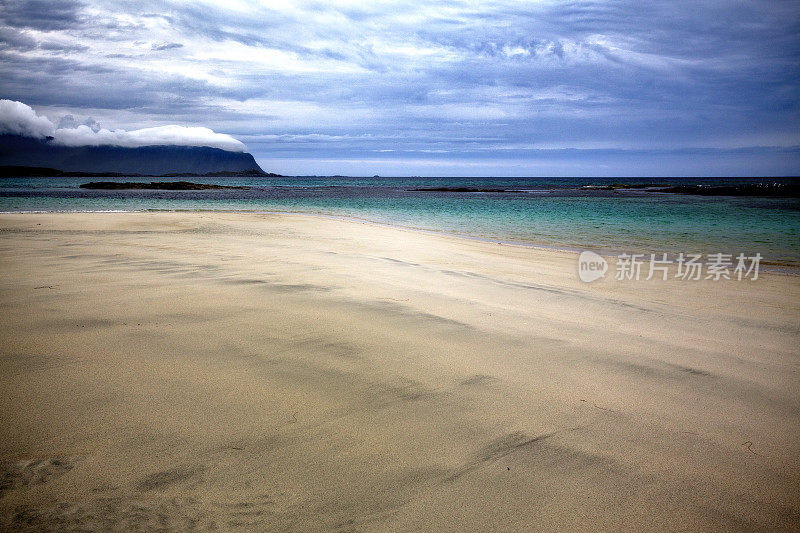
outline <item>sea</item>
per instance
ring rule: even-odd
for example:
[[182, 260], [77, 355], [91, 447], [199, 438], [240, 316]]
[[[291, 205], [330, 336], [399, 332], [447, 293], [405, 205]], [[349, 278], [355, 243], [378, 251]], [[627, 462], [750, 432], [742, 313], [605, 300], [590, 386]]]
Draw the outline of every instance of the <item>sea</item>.
[[[602, 188], [617, 183], [645, 185], [696, 185], [797, 184], [797, 178], [600, 178], [394, 177], [313, 177], [235, 177], [185, 178], [192, 182], [248, 187], [244, 189], [181, 191], [153, 190], [89, 190], [78, 186], [89, 181], [176, 181], [184, 178], [44, 178], [18, 177], [0, 178], [0, 212], [84, 212], [229, 211], [267, 213], [299, 213], [356, 219], [483, 240], [577, 251], [590, 250], [607, 254], [631, 253], [654, 254], [761, 254], [762, 264], [795, 273], [800, 269], [800, 199], [741, 196], [705, 196], [655, 192], [652, 188], [606, 190]], [[417, 191], [425, 188], [501, 189], [507, 192]]]

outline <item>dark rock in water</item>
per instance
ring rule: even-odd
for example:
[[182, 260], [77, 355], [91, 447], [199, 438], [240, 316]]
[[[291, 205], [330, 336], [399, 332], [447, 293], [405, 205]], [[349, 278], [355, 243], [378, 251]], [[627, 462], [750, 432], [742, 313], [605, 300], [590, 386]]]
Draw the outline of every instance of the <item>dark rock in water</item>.
[[228, 186], [213, 184], [202, 184], [182, 181], [176, 182], [93, 182], [82, 184], [78, 187], [88, 189], [100, 189], [109, 190], [132, 189], [177, 190], [198, 190], [221, 189], [247, 189], [247, 187], [237, 186]]
[[228, 175], [241, 173], [258, 176], [266, 175], [258, 165], [251, 154], [201, 146], [146, 146], [130, 148], [115, 146], [65, 146], [54, 144], [52, 139], [40, 139], [4, 134], [0, 136], [0, 165], [7, 166], [44, 168], [51, 171], [57, 169], [65, 173], [73, 172], [100, 175], [130, 175], [159, 176], [172, 174], [185, 175], [203, 175], [217, 173]]
[[596, 191], [639, 190], [646, 192], [712, 196], [751, 196], [774, 197], [800, 197], [800, 181], [796, 183], [755, 183], [740, 185], [682, 185], [672, 186], [665, 184], [650, 183], [634, 184], [617, 183], [609, 185], [584, 185], [580, 189]]
[[654, 189], [654, 192], [680, 194], [711, 196], [748, 196], [779, 197], [800, 198], [800, 183], [783, 184], [777, 183], [759, 183], [753, 184], [730, 186], [715, 186], [687, 185], [675, 186], [658, 189]]
[[520, 192], [515, 190], [491, 188], [480, 188], [458, 187], [432, 187], [430, 188], [421, 188], [409, 189], [413, 192], [443, 192], [466, 193], [471, 193], [475, 192], [488, 193], [513, 192]]
[[619, 183], [608, 185], [585, 185], [581, 187], [581, 189], [588, 190], [624, 190], [651, 189], [661, 187], [669, 187], [669, 185], [661, 183], [662, 184], [650, 183], [635, 183], [633, 184]]

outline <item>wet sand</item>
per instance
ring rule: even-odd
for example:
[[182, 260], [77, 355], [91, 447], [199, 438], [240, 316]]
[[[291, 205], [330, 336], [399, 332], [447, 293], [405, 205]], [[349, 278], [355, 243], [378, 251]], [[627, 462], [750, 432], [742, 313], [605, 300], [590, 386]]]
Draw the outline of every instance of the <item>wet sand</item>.
[[758, 281], [578, 281], [575, 253], [496, 244], [353, 221], [306, 216], [215, 213], [0, 214], [0, 530], [72, 530], [423, 531], [434, 530], [790, 530], [800, 528], [800, 277], [762, 273]]

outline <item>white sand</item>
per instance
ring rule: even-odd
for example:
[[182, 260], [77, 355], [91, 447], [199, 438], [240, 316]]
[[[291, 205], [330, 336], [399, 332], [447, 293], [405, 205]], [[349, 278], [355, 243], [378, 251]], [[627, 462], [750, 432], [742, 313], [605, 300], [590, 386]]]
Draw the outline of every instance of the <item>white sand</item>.
[[266, 531], [313, 530], [790, 530], [800, 527], [799, 277], [763, 273], [758, 281], [579, 282], [575, 254], [481, 242], [364, 223], [307, 216], [212, 213], [0, 215], [0, 530], [71, 530], [205, 529]]

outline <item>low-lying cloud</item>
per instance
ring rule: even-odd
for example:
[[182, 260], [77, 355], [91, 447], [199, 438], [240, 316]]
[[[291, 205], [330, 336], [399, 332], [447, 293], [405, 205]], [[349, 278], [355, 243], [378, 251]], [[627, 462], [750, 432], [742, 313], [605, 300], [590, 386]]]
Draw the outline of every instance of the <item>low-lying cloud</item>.
[[9, 134], [30, 137], [41, 138], [54, 135], [55, 128], [52, 122], [45, 117], [38, 116], [34, 110], [28, 106], [20, 102], [9, 100], [0, 100], [0, 134]]
[[176, 125], [169, 125], [128, 131], [123, 129], [110, 130], [99, 126], [94, 120], [88, 119], [85, 124], [80, 124], [70, 115], [61, 118], [58, 128], [46, 117], [38, 115], [32, 108], [21, 102], [9, 100], [0, 100], [0, 134], [9, 134], [42, 139], [52, 137], [55, 144], [67, 146], [98, 146], [105, 145], [125, 147], [135, 147], [159, 145], [198, 146], [212, 147], [235, 152], [246, 152], [246, 146], [240, 141], [226, 134], [217, 133], [207, 127], [191, 127]]
[[158, 145], [203, 146], [218, 148], [229, 151], [241, 152], [246, 151], [244, 144], [228, 135], [216, 133], [209, 128], [201, 127], [190, 127], [171, 125], [128, 131], [120, 129], [114, 130], [102, 129], [95, 131], [86, 125], [80, 125], [75, 128], [66, 128], [56, 129], [53, 136], [56, 143], [68, 146], [93, 146], [108, 145], [124, 147], [134, 147]]

